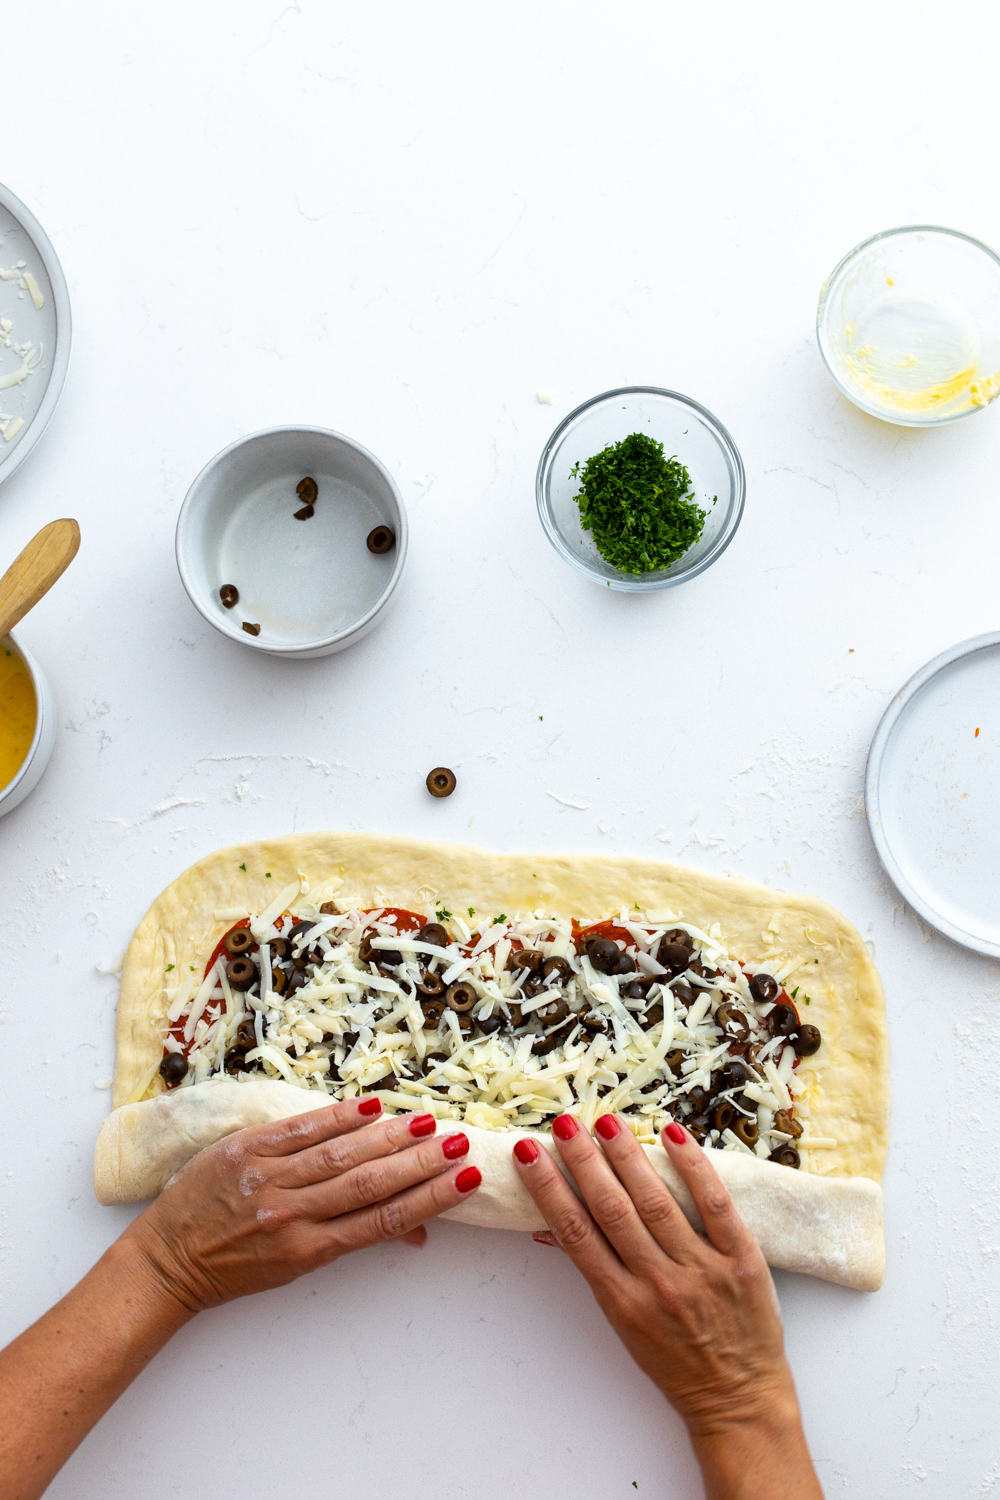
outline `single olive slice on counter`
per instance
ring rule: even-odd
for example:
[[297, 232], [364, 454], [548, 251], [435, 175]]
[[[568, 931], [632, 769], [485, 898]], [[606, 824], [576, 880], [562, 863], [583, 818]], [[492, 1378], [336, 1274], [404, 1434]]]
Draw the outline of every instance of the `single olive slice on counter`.
[[367, 536], [366, 543], [368, 550], [374, 554], [379, 555], [389, 552], [395, 544], [395, 535], [389, 526], [382, 524], [375, 527]]
[[453, 771], [444, 767], [437, 767], [427, 774], [426, 784], [431, 795], [437, 798], [443, 798], [451, 795], [457, 787], [457, 780]]
[[551, 956], [544, 959], [542, 966], [542, 974], [544, 979], [551, 979], [554, 975], [558, 983], [568, 983], [573, 974], [570, 964], [564, 957]]
[[181, 1053], [170, 1052], [164, 1057], [160, 1064], [159, 1071], [161, 1076], [168, 1087], [173, 1087], [180, 1083], [188, 1072], [188, 1059]]
[[224, 937], [224, 949], [232, 957], [247, 955], [254, 945], [254, 940], [249, 928], [235, 928]]
[[438, 998], [444, 995], [446, 987], [440, 974], [428, 971], [421, 975], [416, 982], [416, 988], [421, 995], [431, 998]]
[[790, 1034], [790, 1039], [797, 1055], [801, 1057], [813, 1056], [818, 1050], [822, 1043], [821, 1033], [816, 1026], [809, 1024], [803, 1024], [798, 1027], [796, 1031]]
[[731, 1128], [738, 1139], [744, 1144], [751, 1148], [755, 1146], [758, 1139], [759, 1131], [756, 1119], [741, 1115], [735, 1121]]
[[648, 1031], [663, 1021], [664, 1017], [664, 1010], [662, 1004], [656, 1004], [649, 1007], [644, 1014], [639, 1015], [637, 1018], [640, 1025], [644, 1031]]
[[507, 967], [510, 971], [525, 970], [532, 974], [541, 970], [543, 962], [541, 953], [531, 949], [524, 948], [511, 954]]
[[487, 1017], [476, 1017], [476, 1023], [482, 1033], [490, 1036], [500, 1030], [503, 1024], [503, 1019], [501, 1015], [495, 1013]]
[[460, 1015], [464, 1015], [471, 1011], [479, 997], [475, 989], [470, 983], [459, 980], [450, 985], [447, 989], [445, 999], [448, 1007]]
[[616, 972], [616, 965], [621, 953], [617, 945], [613, 940], [603, 937], [597, 937], [590, 942], [586, 949], [587, 956], [593, 968], [599, 972], [608, 974]]
[[260, 623], [253, 623], [244, 621], [242, 624], [242, 630], [250, 635], [255, 637], [259, 636], [261, 628]]
[[425, 1023], [431, 1026], [437, 1026], [443, 1017], [446, 1007], [443, 998], [428, 997], [420, 1001]]
[[750, 1025], [744, 1013], [728, 1002], [724, 1002], [717, 1007], [715, 1015], [715, 1022], [729, 1037], [737, 1042], [745, 1042], [750, 1037]]
[[803, 1128], [800, 1122], [794, 1118], [790, 1111], [784, 1110], [778, 1110], [774, 1117], [774, 1129], [784, 1134], [797, 1138], [803, 1134]]
[[429, 944], [437, 947], [446, 948], [450, 945], [450, 937], [442, 924], [434, 922], [426, 924], [419, 929], [415, 936], [417, 941]]
[[709, 1116], [712, 1128], [722, 1132], [731, 1126], [736, 1116], [735, 1106], [729, 1100], [722, 1100], [710, 1109]]
[[770, 1153], [768, 1160], [792, 1168], [798, 1168], [800, 1164], [799, 1154], [795, 1148], [787, 1144], [783, 1144]]
[[672, 942], [666, 937], [659, 942], [656, 954], [656, 961], [665, 968], [676, 973], [684, 972], [689, 966], [694, 950], [688, 946], [684, 946], [678, 942]]
[[220, 600], [225, 608], [230, 609], [239, 601], [239, 593], [237, 588], [231, 584], [224, 584], [219, 591]]
[[768, 1003], [777, 999], [781, 988], [777, 980], [773, 976], [759, 971], [749, 979], [749, 987], [752, 997], [759, 1003]]
[[304, 505], [312, 505], [318, 499], [318, 486], [313, 477], [305, 476], [296, 487], [296, 494]]
[[246, 991], [251, 987], [258, 977], [258, 970], [250, 957], [240, 956], [231, 960], [226, 966], [226, 976], [231, 988], [241, 991]]
[[295, 519], [302, 521], [312, 518], [315, 513], [313, 505], [306, 505], [293, 513]]
[[794, 1008], [785, 1004], [779, 1004], [774, 1006], [765, 1019], [765, 1023], [773, 1036], [789, 1036], [798, 1029], [798, 1019]]

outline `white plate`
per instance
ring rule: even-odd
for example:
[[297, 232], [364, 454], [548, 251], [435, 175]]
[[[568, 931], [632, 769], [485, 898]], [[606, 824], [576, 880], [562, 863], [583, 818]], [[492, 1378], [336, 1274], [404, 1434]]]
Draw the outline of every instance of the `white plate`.
[[[0, 482], [9, 477], [26, 457], [41, 436], [57, 404], [68, 368], [71, 340], [71, 319], [68, 291], [62, 269], [48, 237], [28, 209], [0, 183], [0, 274], [24, 264], [19, 275], [7, 280], [0, 275], [0, 326], [9, 319], [13, 327], [0, 337], [0, 381], [20, 371], [25, 361], [33, 368], [21, 383], [0, 389]], [[27, 287], [21, 284], [25, 273], [32, 275], [43, 304], [37, 308]], [[24, 361], [14, 347], [31, 345], [31, 352]]]
[[1000, 635], [999, 631], [962, 642], [926, 664], [901, 689], [882, 718], [869, 753], [866, 780], [866, 811], [871, 833], [883, 865], [901, 894], [920, 916], [952, 940], [981, 953], [1000, 957]]

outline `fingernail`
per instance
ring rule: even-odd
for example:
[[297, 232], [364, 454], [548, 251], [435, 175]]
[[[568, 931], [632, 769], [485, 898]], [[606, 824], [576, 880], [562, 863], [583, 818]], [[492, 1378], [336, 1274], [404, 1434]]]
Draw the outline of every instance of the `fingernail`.
[[665, 1128], [664, 1132], [668, 1139], [676, 1145], [683, 1145], [687, 1139], [685, 1130], [676, 1122], [671, 1122]]
[[619, 1132], [619, 1121], [612, 1115], [606, 1114], [599, 1117], [595, 1123], [595, 1132], [605, 1140], [610, 1140], [616, 1137]]
[[481, 1184], [482, 1176], [478, 1167], [470, 1165], [458, 1173], [455, 1179], [455, 1184], [460, 1193], [469, 1193]]
[[381, 1101], [377, 1098], [372, 1097], [363, 1099], [359, 1102], [358, 1109], [359, 1114], [367, 1117], [376, 1115], [380, 1113], [382, 1109]]
[[526, 1166], [533, 1164], [539, 1159], [539, 1148], [533, 1140], [525, 1138], [517, 1141], [513, 1149], [513, 1153], [516, 1159], [521, 1165]]
[[433, 1134], [436, 1128], [436, 1119], [434, 1115], [429, 1113], [422, 1113], [414, 1116], [410, 1119], [408, 1126], [409, 1132], [416, 1137], [423, 1137]]
[[442, 1143], [442, 1150], [445, 1157], [450, 1160], [454, 1160], [467, 1154], [469, 1150], [469, 1142], [467, 1136], [460, 1132], [446, 1137]]
[[554, 1238], [549, 1231], [541, 1231], [539, 1232], [534, 1232], [532, 1237], [535, 1242], [541, 1245], [552, 1247], [558, 1247]]
[[575, 1116], [565, 1114], [557, 1117], [553, 1123], [552, 1130], [557, 1139], [563, 1141], [568, 1141], [574, 1138], [578, 1132], [579, 1126]]

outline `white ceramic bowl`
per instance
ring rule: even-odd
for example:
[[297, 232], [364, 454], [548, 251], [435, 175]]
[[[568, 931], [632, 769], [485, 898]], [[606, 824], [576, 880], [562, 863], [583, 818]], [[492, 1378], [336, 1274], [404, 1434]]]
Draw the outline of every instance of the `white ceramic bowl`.
[[38, 783], [50, 759], [55, 739], [55, 707], [52, 693], [46, 678], [32, 657], [17, 641], [13, 633], [0, 640], [0, 649], [12, 649], [18, 654], [29, 670], [34, 688], [36, 703], [36, 720], [34, 734], [27, 754], [17, 774], [0, 792], [0, 817], [10, 812], [24, 800]]
[[[240, 645], [282, 657], [311, 658], [337, 652], [358, 641], [372, 629], [393, 596], [404, 567], [409, 533], [405, 509], [395, 482], [379, 460], [354, 440], [330, 430], [306, 426], [272, 428], [238, 440], [213, 458], [195, 479], [181, 507], [176, 530], [176, 558], [180, 577], [193, 604], [210, 624]], [[312, 518], [300, 521], [293, 514], [302, 507], [295, 488], [305, 476], [315, 479], [319, 492]], [[392, 528], [396, 545], [384, 555], [369, 552], [365, 540], [379, 523]], [[239, 591], [239, 602], [228, 610], [221, 602], [220, 589], [228, 583]], [[243, 622], [260, 624], [259, 636], [243, 631]]]

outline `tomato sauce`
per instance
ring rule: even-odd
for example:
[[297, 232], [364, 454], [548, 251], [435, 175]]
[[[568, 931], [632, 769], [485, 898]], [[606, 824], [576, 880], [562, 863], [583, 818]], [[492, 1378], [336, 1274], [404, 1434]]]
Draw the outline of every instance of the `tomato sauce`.
[[630, 932], [625, 928], [609, 920], [599, 922], [585, 928], [580, 928], [574, 918], [572, 925], [574, 939], [579, 952], [582, 943], [592, 938], [605, 938], [624, 943], [627, 948], [637, 949], [638, 945]]
[[391, 907], [367, 909], [363, 914], [368, 915], [378, 914], [380, 920], [395, 918], [396, 931], [401, 934], [405, 932], [415, 931], [427, 924], [429, 918], [406, 909]]

